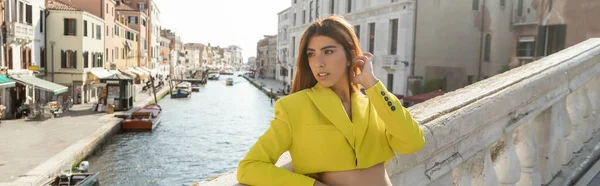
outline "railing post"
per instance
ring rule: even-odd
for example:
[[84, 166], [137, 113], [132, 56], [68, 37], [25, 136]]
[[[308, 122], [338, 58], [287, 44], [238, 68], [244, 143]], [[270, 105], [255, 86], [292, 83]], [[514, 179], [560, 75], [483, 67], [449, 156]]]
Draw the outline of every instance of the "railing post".
[[516, 130], [515, 145], [516, 151], [520, 161], [521, 171], [521, 176], [519, 180], [516, 185], [521, 186], [537, 186], [541, 185], [541, 176], [537, 166], [538, 161], [538, 147], [536, 141], [534, 130], [536, 119], [524, 124]]
[[492, 157], [497, 157], [491, 160], [495, 160], [494, 166], [496, 173], [498, 176], [498, 181], [500, 185], [514, 186], [519, 181], [521, 173], [521, 169], [519, 161], [514, 144], [513, 131], [507, 131], [501, 139], [496, 143], [492, 149]]

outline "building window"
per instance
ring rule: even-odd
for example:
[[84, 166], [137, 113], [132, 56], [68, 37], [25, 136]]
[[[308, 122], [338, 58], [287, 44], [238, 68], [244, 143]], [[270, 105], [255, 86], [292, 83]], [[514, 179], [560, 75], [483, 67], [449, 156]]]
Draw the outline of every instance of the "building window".
[[292, 57], [296, 57], [296, 54], [295, 56], [296, 52], [295, 37], [292, 37]]
[[535, 40], [533, 36], [528, 36], [530, 37], [519, 37], [519, 40], [517, 44], [517, 57], [533, 57], [534, 55]]
[[506, 4], [505, 0], [500, 0], [500, 6], [504, 7]]
[[41, 53], [40, 51], [40, 56], [41, 60], [40, 65], [41, 68], [45, 68], [46, 66], [45, 50], [45, 48], [41, 47], [40, 49]]
[[566, 30], [566, 25], [558, 25], [540, 26], [538, 29], [538, 56], [547, 56], [559, 51], [565, 48]]
[[394, 78], [394, 74], [388, 74], [387, 79], [387, 88], [389, 92], [393, 92]]
[[517, 5], [517, 16], [522, 16], [523, 10], [523, 0], [518, 0]]
[[306, 24], [306, 12], [307, 11], [303, 10], [302, 17], [302, 23], [305, 24]]
[[293, 15], [293, 26], [296, 26], [296, 22], [297, 18], [296, 20], [297, 16], [295, 12]]
[[28, 25], [32, 25], [32, 5], [26, 5], [26, 22]]
[[138, 17], [136, 16], [128, 16], [128, 23], [131, 24], [138, 24]]
[[138, 3], [138, 8], [141, 10], [145, 10], [146, 8], [146, 4], [144, 3]]
[[145, 26], [146, 26], [146, 20], [144, 19], [142, 19], [142, 25]]
[[76, 34], [76, 20], [74, 19], [64, 19], [64, 35], [70, 35], [75, 36]]
[[110, 13], [109, 12], [108, 5], [108, 2], [105, 7], [106, 11], [106, 14]]
[[350, 13], [352, 9], [352, 0], [347, 0], [347, 13]]
[[395, 55], [397, 54], [398, 35], [398, 19], [393, 19], [390, 21], [391, 29], [391, 39], [390, 54]]
[[309, 5], [309, 22], [312, 22], [313, 18], [312, 16], [313, 8], [313, 1], [311, 1]]
[[40, 33], [43, 33], [44, 27], [44, 11], [42, 10], [40, 10], [40, 19], [39, 17], [40, 23]]
[[330, 14], [334, 14], [335, 6], [335, 0], [330, 0]]
[[375, 23], [369, 23], [369, 41], [368, 52], [371, 52], [369, 53], [374, 54], [374, 50], [375, 34]]
[[484, 61], [489, 62], [490, 62], [491, 54], [491, 35], [489, 34], [488, 33], [485, 37], [485, 44], [484, 57]]
[[23, 11], [24, 13], [23, 8], [23, 2], [19, 2], [19, 23], [23, 23]]
[[477, 11], [479, 10], [479, 0], [473, 0], [472, 3], [472, 10]]
[[319, 1], [321, 0], [316, 0], [316, 4], [315, 7], [316, 5], [315, 12], [315, 18], [319, 18], [319, 10], [320, 2]]
[[100, 25], [96, 25], [96, 36], [98, 40], [101, 40], [101, 35], [102, 31], [101, 30], [101, 26]]
[[83, 52], [83, 58], [84, 68], [88, 68], [89, 66], [89, 54], [86, 50], [86, 52]]
[[77, 59], [76, 54], [78, 52], [71, 50], [65, 50], [67, 51], [61, 50], [61, 68], [77, 68], [77, 62], [76, 64]]
[[84, 33], [83, 31], [84, 37], [87, 37], [87, 22], [85, 19], [83, 22], [83, 27]]
[[355, 34], [358, 40], [360, 40], [360, 25], [355, 25], [354, 28]]

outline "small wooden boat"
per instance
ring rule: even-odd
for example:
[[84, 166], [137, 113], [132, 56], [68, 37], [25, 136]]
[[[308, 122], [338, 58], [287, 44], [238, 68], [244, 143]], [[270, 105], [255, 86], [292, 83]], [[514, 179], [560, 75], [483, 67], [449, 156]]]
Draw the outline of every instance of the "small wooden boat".
[[151, 131], [159, 124], [160, 120], [160, 116], [162, 109], [160, 105], [156, 104], [152, 104], [144, 107], [134, 112], [122, 122], [122, 130], [127, 131]]
[[190, 96], [191, 94], [192, 89], [191, 88], [191, 83], [187, 82], [183, 82], [179, 84], [171, 91], [171, 98], [186, 98]]
[[231, 86], [233, 85], [233, 78], [227, 78], [226, 81], [226, 85]]
[[45, 186], [96, 186], [100, 185], [98, 179], [99, 172], [93, 172], [73, 173], [70, 168], [69, 166], [61, 167], [61, 171], [60, 175], [47, 181], [42, 185]]
[[197, 83], [193, 83], [191, 86], [192, 93], [193, 92], [199, 92], [200, 90], [200, 85]]

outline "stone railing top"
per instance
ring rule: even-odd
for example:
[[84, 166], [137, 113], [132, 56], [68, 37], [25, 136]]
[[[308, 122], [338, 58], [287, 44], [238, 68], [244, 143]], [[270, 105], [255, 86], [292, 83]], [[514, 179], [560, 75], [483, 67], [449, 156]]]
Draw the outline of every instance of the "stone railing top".
[[[414, 154], [397, 156], [386, 164], [386, 168], [390, 177], [403, 172], [416, 172], [414, 178], [404, 181], [406, 185], [425, 185], [445, 174], [461, 163], [498, 140], [506, 131], [511, 131], [525, 121], [529, 116], [540, 112], [593, 78], [600, 76], [600, 39], [594, 38], [583, 42], [537, 61], [492, 77], [408, 108], [413, 116], [422, 126], [426, 140], [426, 144], [422, 150]], [[235, 172], [230, 172], [199, 183], [201, 185], [237, 185]], [[277, 166], [284, 167], [291, 170], [291, 160], [287, 152], [279, 159]]]

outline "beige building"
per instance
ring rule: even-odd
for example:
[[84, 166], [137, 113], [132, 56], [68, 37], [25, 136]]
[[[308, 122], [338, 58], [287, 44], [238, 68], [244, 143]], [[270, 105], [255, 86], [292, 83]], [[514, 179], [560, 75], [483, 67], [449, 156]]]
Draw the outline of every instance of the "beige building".
[[256, 59], [257, 65], [257, 71], [258, 77], [269, 78], [275, 79], [277, 58], [276, 59], [277, 49], [277, 35], [265, 35], [263, 39], [260, 40], [257, 44], [257, 55]]
[[122, 16], [126, 18], [129, 27], [135, 30], [139, 33], [137, 38], [138, 46], [138, 62], [137, 66], [144, 67], [150, 67], [149, 54], [149, 45], [147, 32], [148, 18], [147, 14], [137, 9], [130, 7], [130, 4], [126, 4], [120, 1], [117, 1], [116, 8], [116, 13], [118, 17]]
[[532, 0], [516, 0], [512, 10], [516, 13], [512, 15], [513, 39], [511, 62], [510, 66], [513, 68], [533, 61], [542, 57], [550, 55], [565, 48], [572, 46], [589, 38], [600, 37], [599, 22], [595, 21], [590, 21], [590, 18], [595, 18], [600, 17], [600, 4], [595, 0], [556, 0], [552, 1]]
[[137, 60], [139, 52], [139, 44], [137, 40], [139, 32], [133, 29], [128, 26], [127, 18], [123, 16], [115, 20], [114, 38], [112, 40], [114, 48], [112, 49], [115, 63], [115, 68], [110, 69], [121, 69], [129, 67], [137, 67], [138, 65]]
[[200, 67], [201, 61], [201, 56], [204, 45], [200, 43], [186, 43], [185, 45], [184, 43], [185, 62], [185, 66], [188, 68], [195, 68]]
[[[417, 1], [417, 9], [415, 35], [415, 59], [409, 85], [412, 94], [433, 91], [433, 89], [440, 89], [450, 91], [460, 88], [477, 81], [498, 74], [509, 63], [510, 57], [511, 38], [512, 38], [510, 21], [513, 4], [511, 0], [468, 0], [449, 3], [442, 1]], [[420, 90], [422, 85], [427, 86], [431, 90]]]
[[115, 62], [116, 58], [114, 55], [115, 42], [113, 40], [114, 36], [114, 32], [110, 32], [115, 29], [115, 8], [116, 0], [84, 0], [86, 1], [78, 0], [56, 0], [63, 3], [83, 10], [98, 17], [103, 19], [105, 24], [105, 31], [104, 36], [106, 37], [104, 45], [105, 49], [104, 51], [105, 61], [106, 64], [104, 66], [107, 68], [114, 69]]
[[104, 67], [104, 41], [105, 29], [104, 20], [92, 14], [66, 4], [55, 1], [48, 1], [48, 8], [50, 13], [47, 18], [48, 24], [53, 26], [47, 27], [47, 42], [50, 44], [47, 58], [50, 66], [49, 73], [54, 82], [69, 87], [68, 94], [73, 97], [75, 103], [86, 103], [97, 99], [99, 90], [99, 79], [111, 75]]

